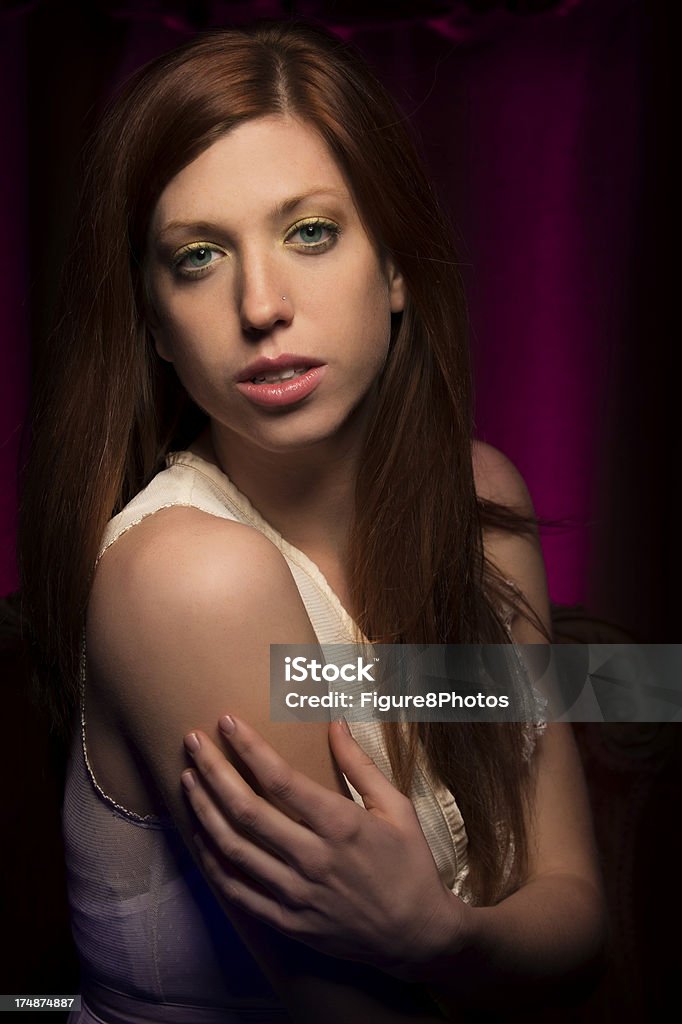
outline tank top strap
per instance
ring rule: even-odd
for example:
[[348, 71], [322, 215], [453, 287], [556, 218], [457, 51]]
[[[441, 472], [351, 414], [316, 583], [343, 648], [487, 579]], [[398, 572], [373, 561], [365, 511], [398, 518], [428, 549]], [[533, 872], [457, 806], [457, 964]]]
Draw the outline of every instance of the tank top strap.
[[196, 471], [188, 472], [186, 467], [189, 463], [181, 461], [181, 456], [192, 453], [172, 453], [166, 457], [166, 468], [159, 473], [116, 515], [110, 520], [105, 529], [97, 557], [97, 562], [109, 547], [123, 534], [149, 516], [163, 509], [176, 506], [196, 508], [218, 517], [235, 521], [245, 522], [237, 505], [227, 501], [209, 478], [201, 480], [197, 487]]

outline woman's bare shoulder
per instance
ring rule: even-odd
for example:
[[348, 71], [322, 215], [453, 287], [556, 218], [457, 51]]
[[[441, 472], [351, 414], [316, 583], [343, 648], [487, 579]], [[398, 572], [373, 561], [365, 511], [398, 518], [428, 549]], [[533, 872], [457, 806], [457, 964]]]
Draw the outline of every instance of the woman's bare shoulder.
[[203, 586], [235, 584], [245, 588], [261, 579], [258, 569], [269, 572], [279, 568], [282, 573], [288, 571], [282, 555], [264, 535], [249, 525], [213, 515], [191, 506], [174, 506], [158, 510], [127, 530], [106, 549], [99, 561], [93, 583], [92, 597], [108, 599], [123, 591], [129, 598], [139, 591], [142, 598], [147, 598], [158, 587], [160, 599], [180, 595], [197, 583]]
[[[498, 571], [502, 577], [511, 582], [524, 597], [544, 625], [545, 630], [550, 631], [550, 610], [546, 574], [540, 541], [536, 530], [522, 531], [503, 530], [495, 528], [482, 531], [485, 557]], [[477, 497], [509, 507], [523, 516], [533, 517], [534, 509], [528, 489], [522, 476], [511, 460], [493, 446], [480, 441], [473, 441], [472, 456]], [[516, 616], [511, 630], [517, 642], [536, 643], [546, 639], [531, 622], [521, 616]]]
[[498, 449], [486, 442], [476, 439], [472, 443], [472, 460], [476, 492], [479, 498], [501, 504], [527, 514], [533, 511], [530, 495], [522, 475], [512, 461]]
[[144, 762], [170, 811], [183, 824], [188, 823], [180, 794], [179, 777], [183, 766], [182, 735], [196, 727], [217, 738], [217, 720], [228, 710], [251, 722], [285, 755], [296, 751], [295, 764], [330, 786], [337, 785], [323, 724], [306, 726], [306, 744], [301, 748], [299, 725], [272, 723], [269, 716], [270, 644], [315, 644], [315, 634], [286, 561], [272, 543], [255, 529], [190, 509], [172, 508], [156, 513], [119, 538], [103, 556], [96, 572], [87, 612], [88, 683], [101, 705], [106, 706], [130, 746]]
[[314, 643], [314, 634], [291, 573], [281, 553], [266, 537], [250, 526], [216, 517], [193, 508], [175, 507], [158, 511], [129, 530], [105, 551], [96, 569], [87, 610], [87, 650], [93, 678], [105, 687], [111, 699], [127, 703], [135, 698], [147, 703], [150, 676], [159, 681], [165, 702], [183, 697], [170, 691], [180, 663], [189, 670], [215, 676], [217, 650], [226, 658], [248, 664], [250, 652], [264, 641]]

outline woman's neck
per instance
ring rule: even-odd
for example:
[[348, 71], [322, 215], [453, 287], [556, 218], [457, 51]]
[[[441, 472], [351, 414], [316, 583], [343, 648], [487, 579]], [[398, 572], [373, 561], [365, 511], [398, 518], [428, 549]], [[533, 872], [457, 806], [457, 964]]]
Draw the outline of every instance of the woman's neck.
[[336, 438], [315, 445], [303, 451], [285, 452], [271, 452], [233, 438], [225, 439], [216, 428], [208, 428], [190, 447], [196, 453], [219, 466], [266, 520], [291, 544], [303, 551], [319, 564], [336, 561], [342, 566], [346, 560], [348, 535], [351, 522], [360, 451], [358, 443]]

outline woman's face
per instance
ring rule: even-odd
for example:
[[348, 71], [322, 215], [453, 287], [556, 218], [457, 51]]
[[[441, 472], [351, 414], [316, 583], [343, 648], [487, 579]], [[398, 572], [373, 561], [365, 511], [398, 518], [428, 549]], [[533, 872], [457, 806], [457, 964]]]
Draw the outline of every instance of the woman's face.
[[159, 356], [173, 363], [179, 378], [196, 403], [210, 415], [214, 429], [228, 445], [238, 439], [272, 451], [308, 446], [363, 424], [388, 352], [391, 313], [403, 310], [404, 284], [393, 266], [381, 261], [362, 225], [347, 184], [328, 148], [309, 125], [291, 117], [269, 116], [246, 122], [222, 137], [171, 180], [157, 201], [150, 227], [146, 267], [154, 309], [150, 324]]

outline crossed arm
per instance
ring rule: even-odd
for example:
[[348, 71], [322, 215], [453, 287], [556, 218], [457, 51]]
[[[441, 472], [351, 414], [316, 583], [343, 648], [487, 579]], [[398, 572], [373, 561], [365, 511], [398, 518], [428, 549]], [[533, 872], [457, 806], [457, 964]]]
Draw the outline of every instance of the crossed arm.
[[[185, 738], [195, 768], [182, 774], [187, 797], [205, 836], [200, 852], [204, 869], [227, 901], [298, 939], [336, 955], [361, 959], [397, 977], [433, 986], [451, 1009], [466, 1003], [529, 1004], [531, 994], [540, 1001], [548, 988], [574, 980], [598, 961], [606, 933], [603, 898], [584, 783], [570, 725], [550, 724], [537, 745], [535, 784], [528, 821], [530, 864], [524, 886], [495, 907], [472, 909], [442, 886], [411, 803], [392, 787], [339, 722], [330, 725], [329, 740], [335, 761], [363, 798], [366, 810], [320, 787], [292, 767], [248, 723], [228, 717], [221, 722], [223, 741], [220, 749], [199, 732]], [[543, 562], [536, 537], [487, 536], [486, 553], [506, 578], [513, 578], [549, 631], [549, 610]], [[479, 494], [531, 512], [530, 500], [520, 475], [504, 457], [486, 445], [477, 445], [474, 460]], [[522, 644], [546, 641], [528, 621], [518, 618], [514, 625], [515, 639]], [[260, 796], [223, 757], [224, 748], [256, 779]]]
[[[507, 999], [533, 982], [545, 982], [577, 972], [597, 955], [603, 936], [603, 910], [584, 787], [569, 726], [550, 726], [540, 742], [536, 788], [530, 820], [530, 874], [520, 890], [494, 908], [469, 908], [443, 886], [410, 802], [393, 788], [339, 726], [274, 724], [268, 718], [269, 643], [312, 643], [316, 640], [285, 562], [268, 541], [246, 526], [217, 520], [191, 508], [160, 511], [116, 543], [98, 567], [88, 613], [90, 681], [117, 720], [128, 743], [144, 761], [156, 793], [169, 808], [191, 849], [199, 818], [212, 837], [196, 855], [218, 898], [298, 1021], [317, 1020], [322, 1000], [327, 1020], [369, 1019], [380, 1022], [440, 1019], [407, 982], [419, 981], [433, 987], [452, 1008], [467, 1002], [480, 1005], [492, 986]], [[548, 617], [542, 562], [532, 540], [491, 538], [487, 549], [505, 575], [514, 578], [541, 616]], [[188, 762], [179, 739], [193, 723], [201, 748], [192, 752], [194, 787], [183, 790], [177, 783]], [[365, 810], [350, 800], [336, 764], [365, 798]], [[215, 725], [227, 704], [237, 726], [226, 736]], [[326, 954], [354, 960], [340, 978]], [[517, 640], [539, 639], [520, 622]], [[260, 794], [245, 782], [248, 768]], [[241, 767], [237, 772], [222, 753]]]
[[[550, 725], [541, 743], [537, 806], [540, 819], [533, 835], [531, 872], [522, 888], [493, 908], [471, 908], [442, 886], [412, 805], [386, 779], [338, 721], [330, 725], [330, 743], [337, 763], [363, 798], [366, 810], [319, 786], [294, 769], [246, 722], [224, 715], [220, 728], [233, 758], [255, 778], [260, 793], [254, 791], [205, 734], [197, 731], [186, 736], [186, 747], [195, 767], [182, 773], [183, 786], [203, 832], [196, 835], [204, 870], [226, 901], [291, 936], [334, 955], [365, 961], [401, 979], [427, 984], [448, 1007], [529, 1005], [560, 980], [572, 981], [597, 960], [603, 940], [603, 913], [600, 883], [592, 855], [590, 827], [569, 726]], [[541, 835], [543, 828], [553, 828], [552, 836]]]

